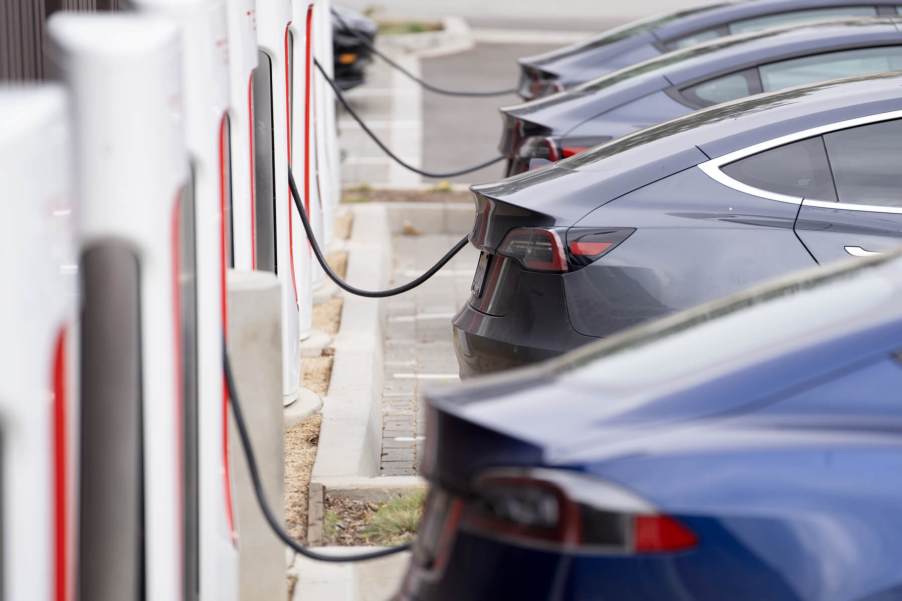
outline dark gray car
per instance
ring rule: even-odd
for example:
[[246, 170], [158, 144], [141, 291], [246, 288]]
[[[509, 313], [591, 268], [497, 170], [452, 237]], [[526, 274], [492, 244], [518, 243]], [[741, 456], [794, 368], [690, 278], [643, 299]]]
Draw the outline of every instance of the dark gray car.
[[789, 25], [796, 25], [816, 20], [849, 17], [873, 17], [899, 14], [900, 2], [868, 0], [748, 0], [740, 2], [714, 4], [657, 16], [627, 24], [584, 42], [540, 55], [521, 59], [519, 93], [524, 99], [529, 100], [561, 91], [607, 73], [656, 57], [664, 53], [722, 37]]
[[477, 219], [470, 240], [481, 252], [470, 300], [454, 319], [455, 342], [462, 375], [487, 372], [544, 359], [627, 328], [737, 291], [755, 283], [819, 263], [882, 252], [902, 243], [902, 74], [883, 74], [796, 88], [719, 105], [630, 135], [549, 167], [492, 184], [473, 187], [477, 202]]
[[640, 64], [602, 77], [561, 94], [501, 110], [504, 122], [501, 150], [508, 158], [508, 175], [518, 174], [538, 165], [570, 156], [591, 147], [648, 126], [684, 115], [698, 109], [762, 92], [767, 92], [844, 77], [902, 69], [902, 25], [897, 19], [881, 18], [827, 22], [729, 37], [667, 54]]

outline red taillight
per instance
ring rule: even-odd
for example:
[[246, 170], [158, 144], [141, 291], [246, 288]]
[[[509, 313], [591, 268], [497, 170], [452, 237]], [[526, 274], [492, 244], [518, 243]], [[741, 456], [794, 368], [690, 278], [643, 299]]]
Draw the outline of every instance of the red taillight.
[[475, 496], [464, 503], [461, 519], [461, 528], [524, 546], [580, 553], [601, 552], [627, 554], [661, 553], [685, 551], [698, 545], [698, 537], [675, 518], [657, 513], [649, 504], [626, 489], [585, 475], [565, 471], [537, 469], [527, 470], [496, 471], [479, 478], [474, 487]]
[[570, 146], [568, 147], [563, 147], [561, 150], [561, 154], [563, 158], [568, 158], [574, 156], [583, 152], [588, 149], [588, 147], [576, 146]]
[[671, 552], [686, 550], [697, 546], [698, 542], [696, 535], [685, 526], [673, 518], [665, 515], [640, 515], [633, 518], [634, 541], [634, 552], [639, 553], [648, 553]]
[[559, 233], [553, 229], [533, 228], [517, 228], [509, 232], [498, 249], [498, 253], [518, 261], [527, 269], [536, 271], [559, 272], [569, 271], [563, 245]]
[[68, 601], [70, 597], [69, 586], [69, 485], [68, 474], [69, 470], [68, 451], [68, 417], [66, 339], [66, 330], [62, 329], [58, 335], [54, 346], [52, 367], [53, 405], [52, 423], [53, 465], [54, 563], [55, 580], [53, 597], [54, 601]]
[[[632, 228], [585, 228], [575, 227], [568, 230], [547, 228], [519, 228], [512, 230], [506, 235], [497, 252], [502, 255], [516, 260], [528, 270], [560, 273], [580, 269], [605, 256], [630, 236], [636, 230]], [[562, 238], [566, 238], [567, 242], [566, 248], [562, 242]]]
[[575, 227], [568, 230], [566, 237], [567, 241], [568, 259], [571, 269], [578, 269], [594, 262], [609, 253], [631, 235], [636, 229], [632, 228], [589, 228]]

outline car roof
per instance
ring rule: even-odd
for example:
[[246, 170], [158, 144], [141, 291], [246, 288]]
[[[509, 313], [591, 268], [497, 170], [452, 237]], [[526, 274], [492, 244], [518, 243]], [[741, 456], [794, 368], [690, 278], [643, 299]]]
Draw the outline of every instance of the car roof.
[[718, 27], [731, 22], [772, 14], [822, 8], [838, 8], [864, 6], [896, 5], [899, 3], [891, 0], [747, 0], [738, 2], [732, 2], [716, 5], [709, 10], [690, 11], [674, 19], [667, 20], [652, 30], [653, 35], [662, 43], [695, 32]]
[[731, 72], [745, 68], [796, 56], [864, 46], [896, 45], [902, 43], [902, 32], [898, 18], [854, 18], [832, 21], [824, 21], [798, 26], [766, 30], [738, 36], [730, 36], [663, 56], [648, 62], [660, 61], [667, 70], [662, 74], [672, 85], [681, 85], [695, 79], [710, 77], [719, 70], [727, 70]]
[[635, 99], [672, 86], [681, 86], [775, 61], [847, 49], [893, 45], [902, 46], [902, 20], [887, 18], [866, 18], [830, 21], [726, 37], [693, 47], [675, 51], [594, 79], [566, 92], [524, 103], [501, 108], [501, 113], [544, 126], [565, 123], [568, 129], [588, 117], [592, 118]]
[[653, 160], [697, 148], [711, 159], [740, 149], [786, 135], [851, 119], [902, 110], [902, 72], [892, 72], [836, 80], [757, 95], [718, 105], [657, 125], [633, 133], [557, 163], [554, 169], [582, 171], [606, 171], [608, 162], [616, 163], [622, 171], [630, 165], [638, 168]]

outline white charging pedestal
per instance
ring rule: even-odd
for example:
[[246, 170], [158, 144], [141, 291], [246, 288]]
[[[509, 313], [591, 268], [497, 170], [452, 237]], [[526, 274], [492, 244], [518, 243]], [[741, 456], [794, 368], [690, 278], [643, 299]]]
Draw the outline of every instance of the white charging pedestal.
[[82, 421], [79, 598], [93, 601], [180, 600], [191, 598], [191, 566], [197, 559], [191, 533], [199, 526], [190, 510], [191, 472], [187, 469], [194, 438], [186, 426], [196, 406], [196, 323], [191, 312], [195, 280], [193, 260], [193, 208], [183, 130], [179, 31], [171, 24], [129, 14], [56, 14], [48, 22], [52, 58], [69, 88], [72, 102], [81, 232], [79, 242], [84, 299], [82, 329]]
[[256, 15], [256, 0], [231, 0], [226, 4], [228, 33], [230, 103], [229, 112], [230, 118], [232, 193], [231, 214], [231, 236], [232, 266], [238, 270], [255, 270], [254, 225], [254, 153], [251, 116], [253, 93], [253, 73], [257, 66]]
[[0, 195], [4, 200], [0, 231], [0, 275], [5, 285], [0, 298], [0, 419], [3, 443], [0, 464], [3, 475], [2, 503], [3, 545], [2, 567], [4, 600], [31, 601], [38, 599], [65, 601], [72, 599], [76, 494], [78, 395], [76, 373], [78, 342], [76, 315], [77, 268], [73, 240], [75, 215], [68, 119], [64, 92], [55, 86], [0, 88]]
[[[310, 151], [312, 132], [312, 110], [313, 82], [316, 76], [312, 64], [314, 38], [311, 36], [314, 26], [313, 0], [292, 0], [292, 20], [291, 33], [293, 41], [291, 45], [293, 70], [291, 97], [293, 101], [292, 112], [292, 143], [291, 166], [302, 203], [309, 219], [311, 214], [310, 174], [315, 157]], [[299, 336], [301, 340], [308, 339], [312, 330], [313, 286], [313, 274], [317, 267], [298, 213], [293, 213], [296, 236], [294, 253], [296, 276], [299, 289]]]
[[192, 428], [197, 434], [196, 457], [191, 466], [198, 473], [192, 480], [197, 498], [188, 507], [197, 514], [199, 529], [197, 533], [198, 565], [188, 564], [198, 600], [227, 601], [238, 599], [238, 551], [236, 539], [228, 458], [228, 398], [224, 389], [223, 345], [227, 308], [225, 273], [231, 256], [230, 218], [234, 204], [232, 167], [230, 159], [232, 129], [229, 114], [229, 79], [227, 23], [224, 0], [130, 0], [140, 14], [171, 20], [180, 27], [182, 35], [182, 88], [184, 92], [184, 133], [192, 168], [195, 230], [198, 400]]
[[[290, 42], [291, 0], [261, 0], [257, 6], [258, 67], [255, 76], [256, 93], [254, 103], [255, 125], [256, 181], [258, 249], [258, 269], [274, 270], [283, 284], [283, 396], [286, 403], [294, 401], [298, 395], [300, 371], [298, 313], [299, 291], [295, 276], [293, 239], [296, 234], [292, 223], [293, 203], [290, 198], [288, 179], [289, 145], [289, 82], [291, 75], [288, 49]], [[269, 265], [261, 265], [260, 224], [266, 217], [264, 204], [272, 199], [272, 218], [275, 224], [275, 236], [274, 269], [268, 269]]]

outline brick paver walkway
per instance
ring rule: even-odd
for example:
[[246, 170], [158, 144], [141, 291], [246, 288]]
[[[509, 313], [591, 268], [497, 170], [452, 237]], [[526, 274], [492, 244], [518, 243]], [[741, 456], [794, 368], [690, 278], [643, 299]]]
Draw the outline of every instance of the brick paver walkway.
[[[467, 299], [477, 260], [476, 250], [469, 245], [447, 266], [427, 283], [409, 293], [385, 300], [384, 375], [381, 474], [387, 476], [413, 475], [417, 473], [419, 454], [424, 438], [425, 423], [423, 409], [418, 400], [422, 387], [447, 385], [458, 381], [458, 368], [452, 345], [451, 319]], [[424, 235], [420, 236], [396, 236], [393, 241], [396, 260], [393, 285], [398, 285], [418, 276], [459, 239], [458, 235]]]

